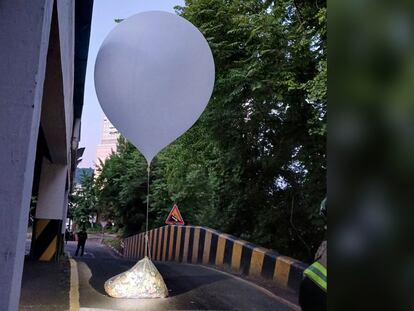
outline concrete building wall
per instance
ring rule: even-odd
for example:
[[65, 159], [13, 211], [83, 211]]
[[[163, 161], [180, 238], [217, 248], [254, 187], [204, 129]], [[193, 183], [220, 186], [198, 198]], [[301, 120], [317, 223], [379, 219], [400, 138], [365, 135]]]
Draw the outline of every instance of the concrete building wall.
[[68, 219], [67, 218], [68, 207], [69, 199], [69, 193], [68, 189], [66, 190], [65, 191], [64, 200], [63, 204], [62, 217], [61, 216], [62, 221], [61, 234], [64, 234], [66, 229], [66, 223]]
[[96, 160], [95, 162], [98, 166], [100, 162], [99, 160], [104, 161], [109, 157], [111, 153], [117, 151], [117, 141], [119, 137], [120, 133], [112, 124], [107, 117], [104, 117], [102, 125], [101, 138], [101, 142], [97, 147], [96, 156]]
[[39, 192], [36, 209], [36, 218], [41, 219], [58, 219], [62, 220], [62, 215], [66, 199], [65, 197], [66, 193], [65, 186], [67, 182], [67, 165], [54, 164], [45, 158], [43, 159], [41, 176], [39, 188]]
[[33, 174], [39, 128], [44, 81], [51, 20], [52, 15], [53, 1], [45, 0], [27, 1], [23, 0], [1, 1], [0, 18], [0, 57], [0, 145], [0, 166], [2, 174], [0, 176], [0, 235], [7, 238], [1, 239], [0, 256], [0, 299], [3, 310], [17, 310], [19, 301], [27, 225], [33, 179]]
[[116, 151], [116, 145], [115, 147], [111, 145], [105, 145], [101, 144], [97, 146], [97, 151], [96, 158], [97, 158], [96, 162], [97, 166], [99, 164], [99, 160], [104, 161], [109, 157], [111, 153]]
[[[0, 310], [18, 310], [26, 235], [32, 190], [38, 197], [35, 224], [33, 234], [37, 243], [32, 243], [33, 252], [38, 260], [50, 260], [56, 257], [64, 227], [68, 203], [68, 195], [77, 152], [80, 122], [74, 122], [74, 115], [80, 121], [83, 103], [82, 99], [89, 39], [93, 0], [3, 0], [0, 5], [0, 89], [0, 171], [0, 233], [3, 238], [0, 241]], [[74, 104], [74, 88], [76, 84], [77, 102]], [[72, 132], [75, 123], [76, 133]]]
[[[57, 0], [57, 7], [60, 45], [61, 59], [61, 64], [63, 80], [64, 102], [66, 122], [66, 136], [68, 144], [67, 150], [70, 150], [70, 145], [72, 133], [73, 121], [74, 114], [73, 107], [74, 74], [74, 51], [75, 11], [75, 1], [71, 0]], [[68, 153], [69, 158], [70, 154]]]
[[72, 153], [76, 152], [76, 147], [72, 149], [72, 137], [78, 134], [73, 135], [74, 115], [73, 95], [74, 89], [74, 58], [75, 2], [66, 0], [57, 0], [55, 4], [52, 19], [45, 81], [41, 122], [51, 160], [43, 159], [33, 232], [33, 238], [31, 250], [31, 258], [39, 260], [53, 260], [59, 257], [63, 238], [62, 231], [62, 226], [66, 221], [68, 188], [70, 184], [71, 170]]

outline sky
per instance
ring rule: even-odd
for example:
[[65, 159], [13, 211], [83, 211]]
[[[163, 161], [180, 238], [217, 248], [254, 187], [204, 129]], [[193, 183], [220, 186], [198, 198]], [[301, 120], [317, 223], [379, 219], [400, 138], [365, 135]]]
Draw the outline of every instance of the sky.
[[179, 5], [184, 5], [184, 0], [99, 0], [94, 3], [88, 60], [85, 85], [84, 104], [83, 108], [81, 134], [80, 147], [86, 147], [82, 161], [78, 167], [93, 167], [95, 162], [96, 148], [99, 143], [104, 115], [100, 106], [95, 92], [93, 74], [96, 57], [100, 47], [107, 34], [117, 25], [113, 20], [127, 18], [137, 13], [146, 11], [155, 10], [174, 12], [174, 6]]

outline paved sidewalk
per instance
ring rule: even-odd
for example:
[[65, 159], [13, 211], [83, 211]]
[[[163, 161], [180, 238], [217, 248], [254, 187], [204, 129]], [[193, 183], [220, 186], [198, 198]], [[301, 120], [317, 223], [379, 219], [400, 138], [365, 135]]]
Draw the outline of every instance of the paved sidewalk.
[[29, 259], [25, 260], [20, 301], [20, 306], [19, 310], [30, 311], [69, 310], [70, 268], [68, 259], [65, 258], [60, 260], [60, 262], [45, 262], [33, 261]]

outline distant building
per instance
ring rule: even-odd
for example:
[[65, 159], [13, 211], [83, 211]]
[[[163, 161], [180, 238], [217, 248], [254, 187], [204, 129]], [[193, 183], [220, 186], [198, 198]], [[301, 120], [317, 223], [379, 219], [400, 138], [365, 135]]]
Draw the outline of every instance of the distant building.
[[103, 122], [101, 136], [101, 143], [97, 147], [95, 164], [99, 166], [100, 160], [104, 162], [110, 155], [113, 152], [117, 152], [117, 141], [119, 137], [119, 132], [111, 123], [105, 115]]

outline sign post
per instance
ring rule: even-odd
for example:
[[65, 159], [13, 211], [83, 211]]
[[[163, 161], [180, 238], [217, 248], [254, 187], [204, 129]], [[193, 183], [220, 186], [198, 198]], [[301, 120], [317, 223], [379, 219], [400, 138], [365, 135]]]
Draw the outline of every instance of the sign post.
[[174, 204], [165, 222], [166, 224], [171, 225], [184, 225], [184, 221], [179, 210], [177, 205], [175, 204]]
[[102, 239], [101, 243], [103, 242], [104, 238], [104, 228], [106, 227], [107, 223], [107, 221], [103, 220], [100, 221], [100, 222], [102, 229]]

